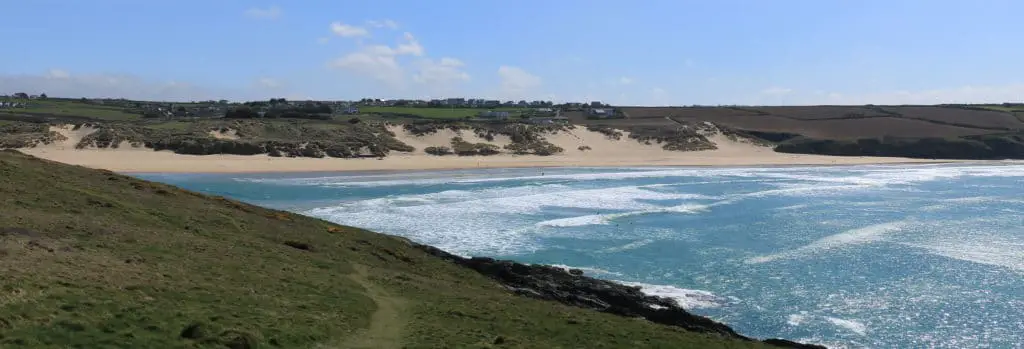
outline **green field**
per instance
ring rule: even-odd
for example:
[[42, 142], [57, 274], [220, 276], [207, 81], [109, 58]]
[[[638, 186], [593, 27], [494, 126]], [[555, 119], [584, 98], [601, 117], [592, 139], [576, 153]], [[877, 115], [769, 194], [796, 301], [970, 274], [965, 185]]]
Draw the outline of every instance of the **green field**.
[[508, 111], [514, 117], [528, 108], [496, 108], [492, 109], [480, 108], [432, 108], [410, 107], [359, 107], [360, 112], [364, 114], [383, 113], [409, 114], [425, 118], [442, 119], [458, 119], [468, 117], [475, 117], [481, 112], [490, 110], [497, 111]]
[[8, 113], [25, 114], [29, 115], [36, 114], [79, 117], [85, 117], [114, 121], [139, 119], [143, 116], [139, 114], [125, 112], [124, 108], [111, 106], [87, 104], [75, 101], [61, 100], [27, 100], [25, 108], [7, 109], [2, 112]]
[[187, 191], [108, 172], [42, 161], [13, 151], [0, 151], [0, 286], [0, 348], [548, 348], [730, 348], [767, 347], [762, 343], [731, 340], [629, 318], [516, 296], [479, 273], [429, 255], [403, 239]]
[[978, 107], [990, 110], [1004, 112], [1008, 112], [1012, 113], [1017, 112], [1024, 112], [1024, 106], [1015, 106], [993, 105], [975, 105]]

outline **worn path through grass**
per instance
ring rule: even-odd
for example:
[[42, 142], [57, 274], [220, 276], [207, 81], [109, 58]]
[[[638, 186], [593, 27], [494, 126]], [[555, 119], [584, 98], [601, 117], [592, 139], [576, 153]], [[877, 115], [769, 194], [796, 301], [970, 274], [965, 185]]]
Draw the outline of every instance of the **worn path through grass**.
[[354, 265], [355, 272], [349, 276], [357, 283], [366, 289], [366, 296], [372, 299], [377, 308], [371, 316], [369, 328], [358, 333], [347, 341], [340, 348], [378, 348], [382, 349], [401, 348], [403, 343], [403, 330], [407, 321], [405, 311], [407, 307], [407, 300], [390, 295], [387, 291], [370, 282], [367, 268], [361, 265]]

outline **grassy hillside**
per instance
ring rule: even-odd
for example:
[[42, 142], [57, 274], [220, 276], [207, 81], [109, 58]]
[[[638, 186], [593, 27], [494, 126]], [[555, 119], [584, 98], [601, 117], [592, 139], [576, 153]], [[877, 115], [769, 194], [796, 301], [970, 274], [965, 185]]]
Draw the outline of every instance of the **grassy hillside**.
[[738, 341], [684, 331], [678, 328], [516, 296], [479, 273], [429, 255], [406, 240], [190, 192], [121, 175], [43, 161], [11, 151], [0, 152], [0, 348], [370, 348], [631, 348], [635, 347], [696, 348], [733, 348], [762, 347], [763, 343]]

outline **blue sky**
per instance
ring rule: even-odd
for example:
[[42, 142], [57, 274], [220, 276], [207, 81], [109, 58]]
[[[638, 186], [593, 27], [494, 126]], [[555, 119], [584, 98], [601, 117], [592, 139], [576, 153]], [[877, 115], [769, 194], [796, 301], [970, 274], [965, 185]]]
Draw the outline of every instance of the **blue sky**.
[[328, 1], [260, 2], [233, 0], [36, 0], [2, 2], [0, 29], [5, 49], [0, 56], [0, 94], [23, 91], [65, 96], [120, 97], [173, 100], [285, 98], [343, 99], [374, 98], [435, 98], [457, 96], [509, 99], [593, 100], [638, 105], [938, 103], [1024, 101], [1023, 1], [873, 0], [847, 1], [805, 0], [627, 1], [581, 0], [541, 1]]

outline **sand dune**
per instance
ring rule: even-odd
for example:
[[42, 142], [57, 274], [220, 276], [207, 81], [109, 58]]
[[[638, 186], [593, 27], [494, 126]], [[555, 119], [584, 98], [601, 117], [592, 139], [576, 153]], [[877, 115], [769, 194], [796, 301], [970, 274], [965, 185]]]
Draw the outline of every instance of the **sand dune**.
[[[941, 162], [933, 160], [878, 157], [842, 157], [775, 153], [769, 148], [729, 138], [719, 134], [709, 137], [719, 148], [715, 150], [686, 152], [666, 151], [656, 144], [647, 145], [628, 138], [627, 132], [618, 140], [610, 139], [603, 134], [578, 127], [574, 130], [547, 136], [548, 141], [565, 149], [562, 154], [550, 156], [516, 155], [507, 154], [470, 157], [426, 155], [422, 149], [430, 146], [448, 146], [452, 137], [459, 136], [471, 142], [487, 142], [470, 132], [456, 132], [448, 130], [421, 137], [414, 136], [397, 127], [392, 128], [398, 139], [416, 148], [412, 153], [394, 152], [384, 159], [292, 158], [277, 158], [264, 155], [245, 156], [239, 155], [182, 155], [167, 151], [154, 151], [123, 144], [118, 149], [75, 149], [75, 145], [84, 137], [95, 130], [87, 128], [73, 130], [69, 127], [55, 127], [54, 130], [66, 136], [67, 140], [34, 148], [20, 149], [24, 153], [64, 163], [123, 172], [279, 172], [454, 169], [479, 168], [639, 166], [744, 166], [767, 165], [820, 165]], [[511, 141], [503, 135], [490, 142], [501, 147]], [[230, 134], [211, 135], [211, 137], [230, 137]], [[579, 146], [589, 146], [590, 150], [580, 151]]]

